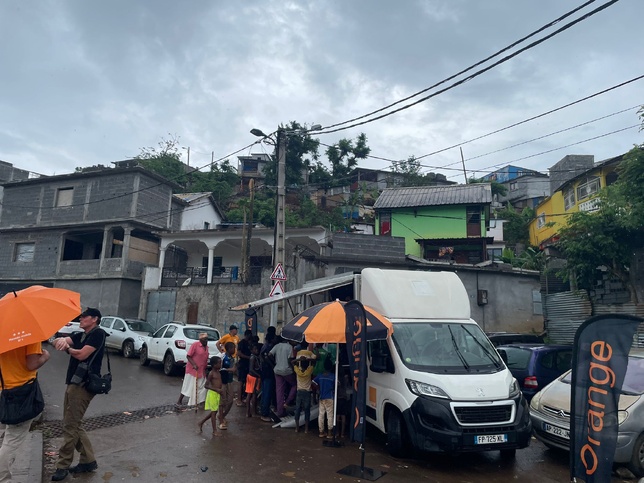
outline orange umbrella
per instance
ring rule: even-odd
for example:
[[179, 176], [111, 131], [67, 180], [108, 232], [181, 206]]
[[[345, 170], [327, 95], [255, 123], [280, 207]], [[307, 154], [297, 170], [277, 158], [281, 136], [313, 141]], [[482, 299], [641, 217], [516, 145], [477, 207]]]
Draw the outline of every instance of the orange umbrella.
[[11, 292], [0, 299], [0, 354], [19, 347], [46, 340], [58, 331], [60, 327], [80, 314], [82, 310], [80, 304], [80, 294], [66, 289], [51, 288], [35, 285], [22, 290]]
[[[285, 339], [300, 341], [305, 337], [307, 342], [316, 343], [346, 343], [346, 315], [343, 302], [335, 301], [322, 303], [308, 308], [299, 314], [283, 327], [281, 334]], [[385, 339], [393, 333], [393, 326], [387, 318], [368, 306], [364, 306], [367, 326], [366, 328], [367, 340]]]

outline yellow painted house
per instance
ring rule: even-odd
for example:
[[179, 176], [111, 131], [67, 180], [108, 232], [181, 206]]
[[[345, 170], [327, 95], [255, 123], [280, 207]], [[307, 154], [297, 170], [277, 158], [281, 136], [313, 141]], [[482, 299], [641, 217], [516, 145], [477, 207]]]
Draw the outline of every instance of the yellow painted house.
[[[624, 155], [620, 155], [594, 164], [587, 170], [563, 182], [545, 199], [535, 208], [536, 217], [531, 223], [529, 229], [531, 244], [543, 248], [557, 241], [559, 229], [566, 224], [569, 216], [573, 213], [580, 211], [595, 211], [599, 209], [599, 204], [596, 198], [601, 189], [614, 183], [618, 176], [617, 169]], [[550, 169], [552, 179], [552, 171], [565, 174], [570, 161], [568, 156]]]

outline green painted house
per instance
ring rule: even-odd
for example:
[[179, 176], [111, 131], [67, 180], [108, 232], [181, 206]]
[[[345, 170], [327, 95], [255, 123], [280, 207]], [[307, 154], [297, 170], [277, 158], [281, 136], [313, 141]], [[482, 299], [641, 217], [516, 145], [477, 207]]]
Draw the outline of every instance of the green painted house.
[[384, 190], [378, 198], [374, 206], [376, 218], [376, 235], [405, 237], [405, 253], [429, 260], [452, 260], [458, 263], [479, 263], [486, 260], [486, 246], [494, 240], [487, 235], [492, 197], [490, 184], [480, 183], [465, 185], [389, 188]]

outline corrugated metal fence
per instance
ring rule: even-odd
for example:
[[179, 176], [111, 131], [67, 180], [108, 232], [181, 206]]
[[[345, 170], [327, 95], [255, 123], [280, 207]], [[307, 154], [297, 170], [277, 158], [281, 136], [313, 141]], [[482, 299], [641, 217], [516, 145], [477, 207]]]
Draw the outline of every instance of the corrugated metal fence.
[[[577, 329], [585, 320], [594, 315], [620, 314], [633, 315], [644, 318], [644, 304], [636, 305], [632, 303], [604, 305], [600, 304], [593, 305], [584, 292], [561, 292], [542, 296], [547, 335], [551, 343], [572, 344]], [[641, 323], [636, 336], [637, 345], [644, 348], [644, 328]]]

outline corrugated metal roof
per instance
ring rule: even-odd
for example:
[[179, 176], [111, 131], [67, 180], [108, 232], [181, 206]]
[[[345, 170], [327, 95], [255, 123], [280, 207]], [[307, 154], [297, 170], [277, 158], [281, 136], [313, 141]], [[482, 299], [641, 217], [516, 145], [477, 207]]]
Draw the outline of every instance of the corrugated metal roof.
[[198, 192], [196, 193], [181, 193], [173, 194], [173, 196], [182, 200], [186, 202], [190, 203], [194, 201], [210, 195], [212, 193], [208, 192]]
[[491, 187], [489, 183], [476, 183], [466, 185], [444, 186], [407, 187], [399, 188], [388, 188], [383, 191], [378, 198], [374, 206], [375, 209], [445, 205], [478, 204], [486, 204], [492, 201]]

